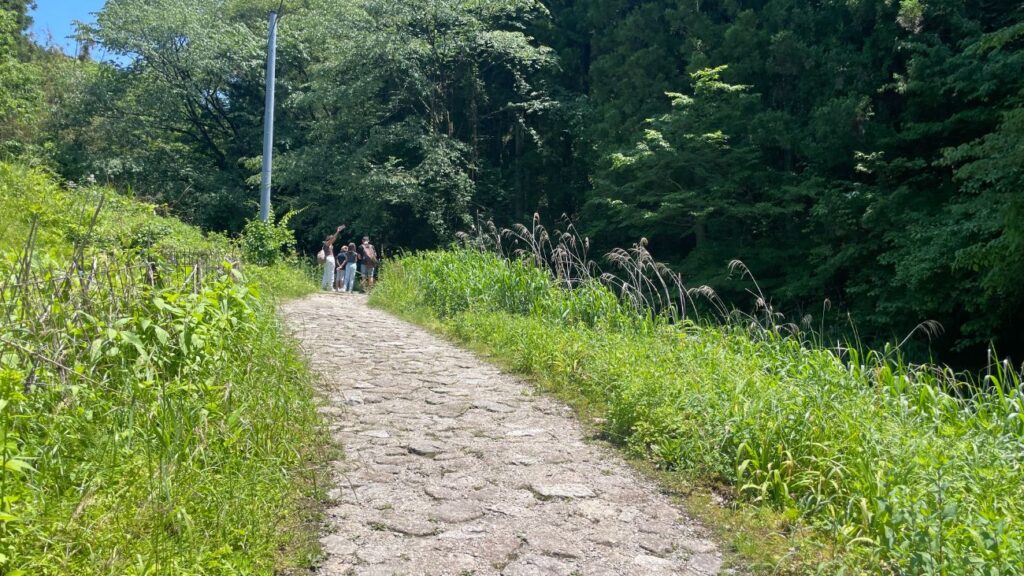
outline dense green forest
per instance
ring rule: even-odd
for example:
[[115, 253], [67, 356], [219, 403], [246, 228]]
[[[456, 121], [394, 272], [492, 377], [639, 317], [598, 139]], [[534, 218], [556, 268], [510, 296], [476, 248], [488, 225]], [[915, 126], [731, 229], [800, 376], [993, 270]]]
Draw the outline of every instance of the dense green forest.
[[[932, 349], [948, 361], [973, 367], [984, 363], [987, 343], [1019, 360], [1024, 344], [1019, 326], [1024, 317], [1024, 9], [1015, 0], [547, 0], [112, 0], [77, 36], [82, 52], [75, 60], [34, 45], [26, 38], [27, 0], [4, 0], [0, 30], [0, 152], [33, 160], [74, 181], [95, 177], [148, 199], [209, 230], [239, 231], [256, 210], [262, 129], [267, 13], [280, 7], [274, 209], [306, 208], [293, 221], [308, 250], [325, 230], [344, 220], [390, 249], [442, 246], [475, 222], [492, 219], [500, 225], [529, 220], [536, 211], [549, 223], [565, 215], [592, 238], [596, 254], [646, 238], [654, 255], [680, 271], [689, 285], [709, 284], [740, 307], [749, 306], [746, 285], [728, 277], [728, 261], [743, 260], [778, 307], [794, 320], [830, 309], [835, 330], [852, 333], [845, 314], [867, 342], [900, 339], [922, 320], [936, 320], [945, 327]], [[95, 61], [100, 46], [113, 61]]]

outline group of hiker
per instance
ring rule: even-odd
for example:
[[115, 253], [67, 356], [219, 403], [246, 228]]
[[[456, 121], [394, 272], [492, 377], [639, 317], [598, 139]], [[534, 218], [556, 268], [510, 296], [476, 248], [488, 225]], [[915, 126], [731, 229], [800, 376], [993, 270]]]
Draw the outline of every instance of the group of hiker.
[[343, 292], [353, 292], [357, 270], [360, 276], [360, 286], [365, 291], [371, 289], [375, 280], [376, 272], [379, 261], [377, 253], [368, 236], [363, 236], [361, 244], [357, 246], [354, 242], [342, 243], [336, 254], [334, 246], [342, 232], [346, 229], [346, 224], [336, 227], [335, 233], [325, 238], [321, 249], [317, 256], [319, 261], [324, 268], [321, 289], [326, 291]]

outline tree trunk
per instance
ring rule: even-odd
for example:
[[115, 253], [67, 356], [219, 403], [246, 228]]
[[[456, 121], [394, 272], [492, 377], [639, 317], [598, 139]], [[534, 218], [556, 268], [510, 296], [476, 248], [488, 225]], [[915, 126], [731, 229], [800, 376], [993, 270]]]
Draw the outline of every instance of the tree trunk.
[[696, 217], [696, 221], [694, 226], [695, 238], [695, 249], [701, 249], [706, 241], [706, 216], [702, 214]]
[[514, 134], [514, 174], [515, 204], [515, 213], [518, 218], [525, 214], [526, 207], [526, 203], [521, 164], [521, 155], [523, 147], [523, 138], [521, 122], [518, 113], [515, 117]]

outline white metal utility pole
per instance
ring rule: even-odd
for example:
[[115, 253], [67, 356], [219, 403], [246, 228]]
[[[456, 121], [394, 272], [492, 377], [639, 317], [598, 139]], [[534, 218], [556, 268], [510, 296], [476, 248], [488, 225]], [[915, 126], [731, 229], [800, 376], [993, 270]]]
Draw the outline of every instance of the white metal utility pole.
[[260, 219], [265, 222], [269, 220], [270, 208], [270, 192], [272, 168], [273, 127], [274, 115], [276, 64], [276, 38], [277, 12], [271, 12], [269, 16], [269, 29], [265, 107], [260, 204]]

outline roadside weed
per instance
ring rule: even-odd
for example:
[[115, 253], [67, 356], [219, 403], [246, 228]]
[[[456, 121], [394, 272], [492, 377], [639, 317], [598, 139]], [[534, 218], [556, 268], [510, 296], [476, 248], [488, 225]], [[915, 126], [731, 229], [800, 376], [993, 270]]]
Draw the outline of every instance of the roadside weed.
[[823, 573], [1024, 574], [1024, 432], [1021, 375], [1003, 363], [982, 381], [975, 381], [938, 366], [903, 364], [896, 349], [863, 352], [854, 348], [825, 349], [812, 336], [785, 322], [754, 288], [758, 308], [753, 313], [732, 312], [719, 304], [698, 306], [689, 298], [714, 299], [708, 289], [689, 290], [649, 261], [641, 245], [616, 257], [632, 265], [613, 281], [586, 263], [560, 268], [551, 257], [572, 248], [543, 248], [549, 237], [522, 228], [511, 234], [527, 247], [519, 252], [498, 247], [509, 234], [467, 238], [464, 247], [403, 257], [392, 264], [370, 301], [413, 318], [433, 318], [448, 334], [486, 350], [514, 369], [535, 376], [546, 386], [582, 399], [602, 414], [603, 432], [630, 452], [671, 473], [716, 486], [730, 485], [736, 497], [812, 526], [827, 553], [808, 569]]

